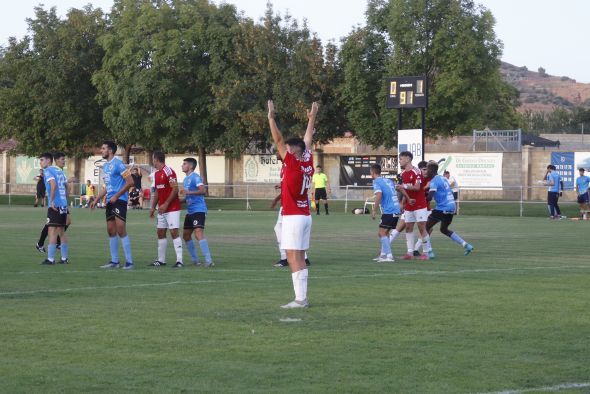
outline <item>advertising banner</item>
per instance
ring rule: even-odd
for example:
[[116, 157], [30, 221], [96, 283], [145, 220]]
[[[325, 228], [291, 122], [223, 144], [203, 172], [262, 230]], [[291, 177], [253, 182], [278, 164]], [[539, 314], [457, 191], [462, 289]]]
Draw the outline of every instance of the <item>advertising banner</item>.
[[282, 164], [283, 163], [276, 158], [276, 155], [243, 155], [243, 182], [250, 183], [280, 183], [280, 175]]
[[[503, 153], [427, 153], [424, 160], [435, 160], [439, 165], [439, 174], [442, 174], [447, 169], [457, 181], [458, 185], [461, 189], [482, 190], [501, 190], [502, 186], [502, 167]], [[414, 160], [414, 165], [418, 161]]]
[[564, 184], [564, 190], [573, 190], [575, 187], [575, 179], [576, 173], [575, 156], [574, 152], [551, 152], [551, 164], [555, 166], [557, 171], [561, 177]]
[[392, 179], [396, 178], [398, 165], [397, 156], [392, 156], [375, 155], [371, 156], [340, 156], [340, 185], [343, 186], [349, 185], [360, 186], [372, 186], [372, 178], [370, 174], [370, 165], [377, 164], [381, 165], [382, 171], [382, 176]]
[[422, 160], [423, 156], [422, 135], [422, 129], [409, 129], [405, 130], [398, 130], [398, 154], [404, 151], [408, 151], [412, 153], [414, 158], [417, 162]]
[[16, 184], [36, 184], [36, 181], [33, 179], [39, 174], [40, 166], [39, 159], [34, 157], [22, 156], [20, 155], [16, 157]]

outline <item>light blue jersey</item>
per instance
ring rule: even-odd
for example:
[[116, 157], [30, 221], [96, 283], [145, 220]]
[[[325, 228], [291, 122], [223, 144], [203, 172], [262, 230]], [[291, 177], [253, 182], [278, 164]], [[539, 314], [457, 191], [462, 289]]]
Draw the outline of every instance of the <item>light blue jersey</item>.
[[446, 212], [456, 212], [456, 205], [453, 194], [452, 189], [448, 181], [445, 177], [440, 175], [436, 175], [430, 182], [430, 191], [434, 191], [434, 199], [436, 203], [436, 207], [435, 210]]
[[576, 185], [578, 189], [579, 194], [583, 194], [587, 192], [589, 188], [590, 182], [590, 177], [583, 175], [585, 176], [581, 176], [576, 179]]
[[560, 190], [560, 185], [561, 177], [557, 171], [551, 171], [548, 176], [547, 179], [549, 182], [553, 181], [553, 185], [548, 186], [548, 191], [551, 192], [559, 192]]
[[400, 206], [396, 191], [395, 190], [395, 184], [389, 179], [382, 177], [377, 177], [373, 182], [373, 188], [374, 194], [381, 193], [382, 195], [381, 199], [381, 203], [383, 214], [389, 214], [400, 215]]
[[[200, 213], [207, 213], [207, 207], [205, 202], [204, 195], [186, 195], [187, 213], [191, 214], [199, 212]], [[193, 172], [185, 178], [183, 182], [183, 186], [185, 191], [197, 191], [200, 185], [204, 185], [202, 178], [198, 174]]]
[[52, 205], [51, 196], [52, 189], [50, 181], [54, 180], [56, 189], [53, 204], [56, 207], [67, 207], [67, 198], [66, 191], [67, 181], [63, 172], [61, 169], [52, 166], [44, 169], [44, 180], [46, 188], [48, 204], [50, 206]]
[[[103, 175], [104, 182], [106, 186], [107, 192], [106, 198], [109, 200], [125, 186], [126, 182], [125, 177], [127, 174], [127, 169], [125, 165], [119, 158], [114, 158], [110, 161], [105, 163], [103, 167], [104, 177]], [[128, 195], [127, 191], [119, 197], [120, 200], [127, 201], [128, 199]]]

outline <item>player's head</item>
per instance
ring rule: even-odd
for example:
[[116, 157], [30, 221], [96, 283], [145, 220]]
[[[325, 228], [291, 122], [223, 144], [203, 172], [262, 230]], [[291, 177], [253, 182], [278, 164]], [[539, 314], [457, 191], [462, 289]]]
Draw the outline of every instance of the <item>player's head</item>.
[[423, 160], [418, 163], [418, 168], [420, 169], [423, 176], [427, 176], [427, 168], [428, 162]]
[[101, 154], [103, 159], [109, 159], [113, 157], [116, 153], [117, 149], [117, 146], [115, 142], [111, 140], [108, 140], [104, 141], [101, 147]]
[[91, 184], [91, 180], [87, 180], [87, 182], [86, 182], [89, 187]]
[[555, 166], [550, 164], [550, 165], [547, 166], [547, 170], [554, 171], [556, 170], [556, 167]]
[[44, 169], [50, 166], [53, 162], [53, 156], [50, 152], [46, 152], [44, 153], [43, 153], [39, 156], [41, 168]]
[[286, 140], [285, 143], [288, 152], [297, 156], [301, 156], [305, 150], [306, 148], [305, 142], [301, 138], [297, 137], [293, 137]]
[[447, 178], [450, 178], [450, 172], [446, 170], [443, 172], [443, 176]]
[[197, 163], [196, 159], [192, 158], [187, 158], [183, 160], [182, 167], [182, 171], [185, 173], [194, 172], [196, 168], [197, 164]]
[[438, 171], [438, 164], [435, 162], [429, 162], [427, 163], [426, 172], [428, 177], [431, 178], [432, 178], [437, 175]]
[[585, 170], [584, 168], [580, 168], [578, 169], [579, 171], [580, 176], [583, 176], [585, 174]]
[[59, 152], [54, 152], [53, 157], [55, 162], [58, 167], [63, 168], [65, 165], [65, 154], [62, 152], [61, 152], [57, 151]]
[[165, 156], [164, 152], [160, 151], [154, 151], [152, 155], [153, 162], [155, 167], [159, 169], [161, 169], [165, 164]]
[[400, 164], [402, 168], [407, 168], [405, 167], [410, 166], [413, 159], [413, 155], [411, 152], [407, 151], [402, 151], [404, 152], [399, 153], [399, 164]]
[[322, 173], [322, 166], [318, 165], [316, 167], [316, 172], [318, 173]]
[[380, 165], [378, 164], [372, 164], [370, 168], [370, 172], [373, 179], [374, 179], [380, 176], [381, 174], [382, 169]]

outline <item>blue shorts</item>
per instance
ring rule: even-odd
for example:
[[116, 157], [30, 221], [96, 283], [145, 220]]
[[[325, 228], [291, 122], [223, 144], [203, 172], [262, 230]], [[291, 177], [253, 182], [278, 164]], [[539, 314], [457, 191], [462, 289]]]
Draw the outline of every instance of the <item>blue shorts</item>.
[[587, 191], [586, 193], [585, 193], [578, 195], [577, 200], [579, 204], [587, 203], [590, 201], [589, 194]]

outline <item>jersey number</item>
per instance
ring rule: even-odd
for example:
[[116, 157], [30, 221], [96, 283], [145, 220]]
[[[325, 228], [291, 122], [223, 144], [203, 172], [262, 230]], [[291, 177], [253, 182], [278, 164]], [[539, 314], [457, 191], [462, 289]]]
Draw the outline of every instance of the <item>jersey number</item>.
[[311, 177], [308, 175], [304, 174], [303, 177], [302, 187], [300, 193], [300, 195], [303, 195], [307, 189], [309, 189], [311, 185]]

